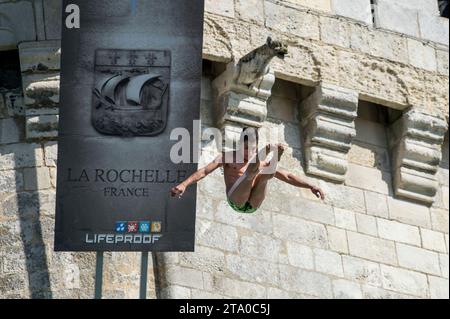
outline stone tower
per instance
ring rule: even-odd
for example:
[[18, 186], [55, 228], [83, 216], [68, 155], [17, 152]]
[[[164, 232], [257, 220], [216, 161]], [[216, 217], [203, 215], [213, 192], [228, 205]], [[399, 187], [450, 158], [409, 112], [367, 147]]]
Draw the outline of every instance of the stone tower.
[[[448, 9], [439, 0], [357, 0], [206, 0], [201, 111], [202, 130], [218, 126], [225, 134], [225, 140], [234, 140], [243, 125], [258, 127], [262, 136], [273, 134], [289, 147], [279, 165], [321, 186], [326, 191], [326, 201], [318, 201], [308, 190], [295, 188], [276, 180], [270, 182], [268, 198], [255, 215], [238, 215], [227, 205], [222, 174], [219, 170], [198, 184], [196, 253], [155, 253], [148, 279], [148, 297], [170, 298], [449, 298], [449, 236], [448, 118], [449, 106]], [[59, 91], [61, 8], [59, 0], [0, 0], [0, 298], [91, 298], [94, 293], [95, 253], [53, 253], [53, 237]], [[140, 254], [135, 253], [107, 253], [105, 257], [104, 298], [138, 298]], [[266, 43], [268, 37], [289, 47], [283, 60], [256, 50]], [[219, 142], [205, 137], [202, 141], [201, 166], [215, 157]]]

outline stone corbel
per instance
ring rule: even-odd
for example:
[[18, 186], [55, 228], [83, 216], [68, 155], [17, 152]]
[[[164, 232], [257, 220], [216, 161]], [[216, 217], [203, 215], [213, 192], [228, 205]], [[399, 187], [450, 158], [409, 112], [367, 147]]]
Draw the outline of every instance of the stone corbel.
[[393, 183], [394, 191], [396, 196], [403, 197], [427, 204], [432, 204], [438, 188], [438, 181], [436, 175], [442, 156], [441, 147], [443, 143], [445, 135], [448, 129], [448, 125], [445, 119], [429, 115], [413, 109], [403, 114], [403, 116], [393, 123], [389, 129], [389, 144], [392, 156], [393, 176]]
[[60, 76], [60, 41], [56, 40], [51, 41], [23, 42], [19, 45], [19, 52], [22, 76], [26, 123], [26, 139], [52, 139], [57, 137], [58, 131], [59, 98]]
[[305, 166], [307, 173], [331, 180], [340, 183], [344, 182], [348, 166], [347, 155], [351, 147], [352, 141], [356, 134], [355, 125], [354, 121], [357, 115], [358, 101], [358, 93], [354, 91], [329, 84], [323, 83], [315, 89], [315, 91], [300, 104], [300, 121], [304, 139]]
[[215, 94], [215, 118], [217, 126], [222, 130], [223, 136], [223, 143], [226, 149], [239, 139], [243, 126], [258, 128], [261, 127], [267, 116], [267, 101], [271, 95], [271, 90], [275, 81], [275, 76], [269, 65], [271, 61], [274, 57], [284, 58], [287, 53], [287, 46], [279, 41], [274, 41], [269, 37], [264, 45], [256, 49], [243, 57], [236, 63], [233, 61], [228, 64], [226, 70], [213, 81], [213, 86]]

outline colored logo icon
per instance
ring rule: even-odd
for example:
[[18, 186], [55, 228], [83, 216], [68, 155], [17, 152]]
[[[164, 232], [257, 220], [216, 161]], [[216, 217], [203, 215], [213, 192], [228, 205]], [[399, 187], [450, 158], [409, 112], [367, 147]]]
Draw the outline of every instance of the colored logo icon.
[[152, 222], [151, 227], [151, 232], [153, 232], [157, 233], [161, 232], [162, 226], [161, 227], [161, 222]]
[[142, 233], [149, 233], [150, 231], [150, 222], [146, 221], [142, 222], [140, 222], [139, 225], [139, 232]]
[[138, 222], [128, 222], [127, 227], [127, 232], [130, 233], [137, 233], [138, 231]]
[[121, 232], [125, 232], [127, 225], [127, 223], [122, 221], [118, 221], [120, 222], [116, 222], [115, 227], [115, 231], [121, 233]]

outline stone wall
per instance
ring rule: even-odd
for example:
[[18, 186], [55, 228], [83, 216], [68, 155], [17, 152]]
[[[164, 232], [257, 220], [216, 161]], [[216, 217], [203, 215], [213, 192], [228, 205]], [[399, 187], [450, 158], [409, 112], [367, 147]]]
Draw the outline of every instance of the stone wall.
[[[268, 35], [287, 42], [290, 54], [283, 60], [273, 60], [271, 67], [276, 80], [267, 102], [267, 117], [260, 122], [262, 135], [274, 129], [288, 148], [281, 162], [281, 166], [320, 185], [327, 194], [326, 202], [320, 202], [307, 190], [294, 188], [276, 180], [270, 181], [268, 197], [255, 215], [238, 215], [227, 205], [222, 173], [218, 170], [198, 184], [196, 253], [156, 253], [156, 265], [149, 267], [148, 297], [210, 298], [448, 298], [449, 207], [448, 140], [448, 20], [439, 16], [433, 1], [373, 1], [321, 0], [206, 0], [204, 59], [215, 71], [205, 68], [202, 83], [201, 118], [204, 129], [216, 125], [214, 110], [216, 103], [213, 83], [226, 63], [233, 62], [264, 43]], [[17, 48], [19, 85], [0, 88], [0, 298], [50, 297], [55, 298], [91, 298], [94, 293], [95, 253], [53, 253], [53, 236], [57, 138], [56, 126], [59, 103], [59, 60], [58, 45], [60, 22], [58, 0], [12, 1], [0, 0], [0, 33], [0, 50]], [[140, 255], [136, 253], [106, 253], [103, 294], [107, 298], [138, 298]], [[200, 166], [213, 159], [217, 142], [204, 139]], [[324, 164], [309, 154], [326, 155], [337, 150], [328, 145], [338, 145], [339, 166], [329, 159]], [[335, 130], [320, 120], [331, 112], [339, 128], [334, 136], [323, 133]], [[29, 25], [16, 23], [17, 11], [29, 16]], [[303, 123], [306, 107], [310, 111], [309, 122]], [[310, 123], [319, 123], [320, 130], [310, 130]], [[338, 115], [351, 109], [344, 121]]]

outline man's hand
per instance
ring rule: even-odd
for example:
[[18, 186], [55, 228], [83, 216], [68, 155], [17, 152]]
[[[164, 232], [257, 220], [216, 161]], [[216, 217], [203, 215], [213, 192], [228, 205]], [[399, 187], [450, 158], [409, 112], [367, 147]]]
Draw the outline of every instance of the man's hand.
[[326, 199], [325, 198], [324, 192], [318, 187], [313, 185], [311, 185], [310, 188], [311, 192], [318, 198], [322, 200]]
[[185, 187], [182, 183], [171, 189], [171, 196], [173, 197], [178, 196], [180, 199], [184, 193], [186, 189], [186, 185]]

